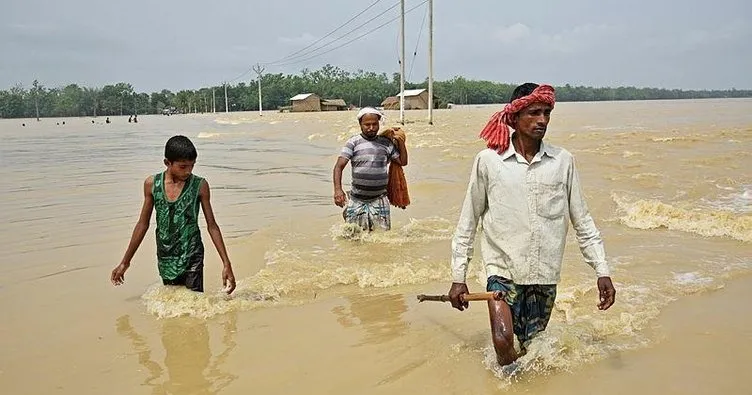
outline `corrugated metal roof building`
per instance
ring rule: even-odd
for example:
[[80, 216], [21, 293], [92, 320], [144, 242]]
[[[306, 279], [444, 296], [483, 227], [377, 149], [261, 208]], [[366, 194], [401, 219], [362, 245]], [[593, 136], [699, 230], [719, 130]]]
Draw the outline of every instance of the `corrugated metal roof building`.
[[344, 99], [323, 99], [321, 102], [321, 111], [338, 111], [347, 109], [347, 105]]
[[[428, 91], [425, 89], [404, 90], [404, 105], [406, 110], [417, 109], [428, 109]], [[400, 106], [400, 98], [402, 95], [401, 93], [394, 96], [387, 97], [381, 104], [385, 110], [399, 110]]]
[[[411, 90], [404, 90], [404, 107], [406, 110], [417, 109], [428, 109], [428, 91], [425, 89], [415, 89]], [[402, 95], [398, 93], [397, 98], [399, 99]], [[398, 108], [399, 110], [399, 103]]]
[[388, 97], [382, 101], [381, 106], [382, 106], [384, 110], [399, 110], [400, 106], [400, 102], [398, 97], [396, 96], [390, 96]]
[[308, 93], [304, 94], [299, 94], [294, 96], [290, 98], [291, 104], [291, 112], [312, 112], [321, 111], [321, 100], [319, 96], [313, 93]]

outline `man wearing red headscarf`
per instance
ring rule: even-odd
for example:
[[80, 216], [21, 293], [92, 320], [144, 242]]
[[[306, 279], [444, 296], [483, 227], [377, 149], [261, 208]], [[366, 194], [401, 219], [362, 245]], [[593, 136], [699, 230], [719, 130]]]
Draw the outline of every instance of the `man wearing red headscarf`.
[[[481, 133], [488, 147], [477, 155], [473, 164], [468, 188], [452, 244], [452, 271], [453, 281], [449, 294], [453, 306], [461, 311], [469, 306], [460, 296], [469, 292], [465, 282], [468, 264], [473, 254], [473, 244], [478, 225], [482, 227], [481, 250], [487, 276], [487, 291], [500, 291], [501, 300], [488, 301], [493, 342], [499, 364], [508, 365], [524, 354], [530, 341], [547, 326], [556, 296], [556, 285], [559, 281], [566, 237], [570, 221], [575, 230], [578, 243], [585, 260], [596, 272], [599, 297], [598, 309], [607, 310], [615, 301], [615, 290], [611, 281], [602, 240], [588, 209], [581, 189], [573, 155], [567, 151], [543, 141], [555, 102], [554, 87], [527, 83], [515, 88], [509, 103], [492, 117]], [[515, 334], [520, 344], [519, 353], [514, 346]]]

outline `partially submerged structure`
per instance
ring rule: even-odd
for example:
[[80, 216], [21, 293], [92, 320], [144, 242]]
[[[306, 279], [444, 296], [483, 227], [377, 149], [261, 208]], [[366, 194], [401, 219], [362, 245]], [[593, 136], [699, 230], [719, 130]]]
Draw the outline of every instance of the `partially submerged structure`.
[[321, 99], [316, 93], [305, 93], [293, 96], [290, 100], [291, 104], [289, 107], [289, 111], [294, 112], [307, 112], [330, 111], [335, 111], [346, 110], [349, 108], [343, 99]]
[[[427, 89], [413, 89], [404, 91], [404, 108], [407, 110], [413, 110], [428, 109], [429, 106], [428, 101], [429, 96]], [[401, 93], [394, 96], [387, 97], [380, 105], [386, 110], [400, 110], [400, 99], [403, 93]], [[438, 102], [434, 95], [434, 107], [436, 108]]]
[[297, 94], [290, 99], [292, 112], [312, 112], [321, 111], [321, 98], [317, 95], [313, 93]]

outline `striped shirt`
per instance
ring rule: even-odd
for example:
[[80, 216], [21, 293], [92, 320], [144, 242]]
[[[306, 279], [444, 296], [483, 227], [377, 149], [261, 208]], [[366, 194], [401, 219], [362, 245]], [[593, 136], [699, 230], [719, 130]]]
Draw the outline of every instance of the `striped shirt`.
[[340, 156], [351, 161], [352, 173], [352, 188], [350, 193], [353, 198], [367, 201], [375, 199], [385, 194], [388, 181], [388, 168], [390, 161], [399, 158], [399, 152], [395, 146], [388, 138], [381, 136], [369, 141], [359, 134], [350, 138], [342, 149]]

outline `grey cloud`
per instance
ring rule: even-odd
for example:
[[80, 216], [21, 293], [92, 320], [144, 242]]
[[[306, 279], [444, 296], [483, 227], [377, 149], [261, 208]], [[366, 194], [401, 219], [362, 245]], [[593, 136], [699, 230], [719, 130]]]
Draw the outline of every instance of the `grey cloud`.
[[[752, 3], [745, 0], [669, 0], [665, 1], [639, 0], [626, 1], [574, 0], [563, 2], [510, 2], [495, 0], [435, 1], [435, 73], [438, 80], [460, 75], [470, 78], [515, 82], [532, 80], [591, 85], [629, 85], [692, 88], [752, 88], [752, 54], [749, 43], [752, 38], [748, 21], [752, 18]], [[87, 0], [70, 0], [53, 4], [42, 0], [5, 0], [0, 18], [0, 89], [37, 78], [52, 86], [73, 82], [88, 85], [127, 81], [144, 90], [196, 88], [236, 77], [256, 62], [276, 61], [307, 46], [366, 7], [373, 1], [329, 0], [325, 2], [296, 1], [226, 0], [212, 3], [173, 0], [114, 2]], [[301, 63], [268, 65], [267, 73], [295, 73], [304, 68], [315, 69], [328, 62], [351, 70], [363, 69], [389, 73], [398, 72], [398, 25], [394, 23], [343, 48], [315, 57], [296, 57]], [[426, 11], [423, 6], [407, 16], [406, 63], [411, 81], [422, 81], [427, 76], [426, 32], [418, 33]], [[337, 36], [394, 4], [397, 0], [385, 0], [331, 37]], [[335, 47], [387, 20], [386, 16], [322, 51]], [[408, 10], [423, 0], [407, 0]]]
[[94, 53], [111, 50], [121, 51], [128, 50], [127, 42], [120, 38], [108, 36], [99, 31], [83, 30], [67, 26], [41, 25], [17, 25], [9, 25], [3, 32], [3, 45], [13, 46], [18, 49], [33, 52], [45, 52]]

